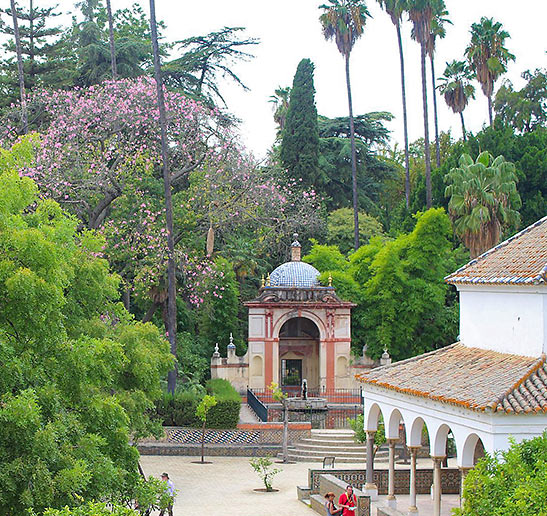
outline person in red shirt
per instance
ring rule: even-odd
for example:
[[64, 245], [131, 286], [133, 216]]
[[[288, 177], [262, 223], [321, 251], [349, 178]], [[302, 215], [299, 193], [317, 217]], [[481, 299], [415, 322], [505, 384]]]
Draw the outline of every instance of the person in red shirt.
[[356, 516], [356, 508], [357, 504], [355, 495], [353, 493], [353, 489], [351, 485], [347, 485], [346, 492], [341, 495], [339, 499], [339, 506], [343, 507], [342, 516]]

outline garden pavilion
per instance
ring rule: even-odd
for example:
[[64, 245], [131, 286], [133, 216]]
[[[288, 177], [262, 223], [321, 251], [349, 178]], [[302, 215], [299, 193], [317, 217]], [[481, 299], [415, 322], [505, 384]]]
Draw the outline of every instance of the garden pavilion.
[[[434, 470], [433, 481], [434, 514], [439, 516], [441, 508], [441, 463], [446, 453], [447, 435], [451, 433], [455, 441], [457, 462], [464, 478], [467, 471], [474, 466], [475, 451], [479, 441], [488, 453], [508, 449], [512, 438], [518, 441], [540, 435], [547, 426], [547, 264], [547, 216], [529, 227], [473, 260], [446, 278], [447, 282], [456, 286], [460, 297], [460, 342], [435, 351], [371, 370], [358, 376], [363, 385], [365, 427], [368, 445], [372, 448], [380, 414], [383, 418], [389, 450], [389, 476], [388, 505], [396, 506], [394, 491], [394, 448], [399, 436], [399, 425], [404, 424], [406, 441], [411, 457], [409, 514], [416, 514], [416, 456], [422, 442], [422, 428], [425, 423], [429, 434], [430, 450]], [[373, 460], [367, 461], [367, 491], [373, 496], [377, 493], [373, 481]], [[371, 448], [366, 455], [373, 457]]]

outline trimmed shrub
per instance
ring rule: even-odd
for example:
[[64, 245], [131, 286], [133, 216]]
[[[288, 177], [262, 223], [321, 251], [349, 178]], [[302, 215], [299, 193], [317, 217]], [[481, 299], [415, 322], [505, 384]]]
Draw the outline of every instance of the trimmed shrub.
[[227, 380], [221, 379], [211, 379], [206, 383], [207, 390], [216, 397], [217, 401], [216, 405], [210, 409], [207, 419], [207, 428], [223, 429], [236, 428], [239, 421], [239, 414], [241, 406], [241, 397], [232, 385]]
[[[228, 381], [221, 379], [213, 379], [208, 381], [206, 385], [207, 391], [217, 399], [217, 405], [211, 408], [207, 417], [207, 428], [222, 429], [235, 428], [239, 421], [239, 413], [241, 405], [241, 397]], [[174, 426], [201, 427], [201, 422], [196, 415], [196, 409], [202, 397], [193, 392], [184, 391], [173, 394], [164, 393], [161, 399], [156, 402], [156, 410], [159, 418], [164, 426]]]

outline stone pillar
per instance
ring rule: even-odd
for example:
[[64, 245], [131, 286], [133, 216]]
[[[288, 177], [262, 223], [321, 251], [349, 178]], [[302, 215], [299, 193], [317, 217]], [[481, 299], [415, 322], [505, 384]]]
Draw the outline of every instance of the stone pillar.
[[461, 479], [460, 480], [460, 506], [464, 505], [463, 504], [464, 499], [463, 492], [463, 487], [465, 479], [468, 473], [472, 468], [473, 467], [459, 467]]
[[367, 430], [366, 433], [367, 437], [366, 444], [366, 483], [362, 491], [371, 498], [371, 501], [376, 501], [378, 498], [378, 491], [377, 487], [374, 483], [373, 472], [374, 474], [374, 455], [373, 453], [374, 439], [376, 431], [371, 431]]
[[414, 516], [418, 514], [418, 510], [416, 504], [416, 475], [417, 453], [420, 447], [421, 446], [408, 446], [411, 458], [410, 467], [410, 491], [409, 489], [410, 497], [408, 514]]
[[441, 516], [441, 466], [445, 456], [431, 456], [433, 463], [433, 516]]
[[387, 505], [392, 508], [396, 508], [397, 503], [395, 495], [395, 446], [398, 439], [386, 439], [389, 447], [389, 471], [388, 486]]

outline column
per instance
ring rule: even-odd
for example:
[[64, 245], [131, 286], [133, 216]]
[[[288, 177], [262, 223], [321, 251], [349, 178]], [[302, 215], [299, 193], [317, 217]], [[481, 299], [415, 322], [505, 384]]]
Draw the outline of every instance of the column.
[[378, 498], [378, 491], [377, 487], [374, 483], [373, 472], [374, 474], [374, 458], [373, 454], [374, 440], [376, 431], [371, 431], [367, 430], [366, 433], [367, 437], [366, 442], [366, 483], [362, 491], [371, 498], [371, 501], [376, 501]]
[[417, 453], [420, 447], [421, 446], [408, 446], [411, 458], [410, 469], [410, 503], [408, 511], [408, 514], [413, 516], [418, 514], [418, 510], [416, 504], [416, 473]]
[[441, 466], [445, 456], [431, 456], [433, 463], [433, 510], [433, 516], [441, 516]]
[[387, 441], [389, 448], [389, 467], [388, 488], [387, 503], [388, 507], [395, 508], [397, 504], [395, 494], [395, 446], [398, 439], [391, 439], [390, 437]]

